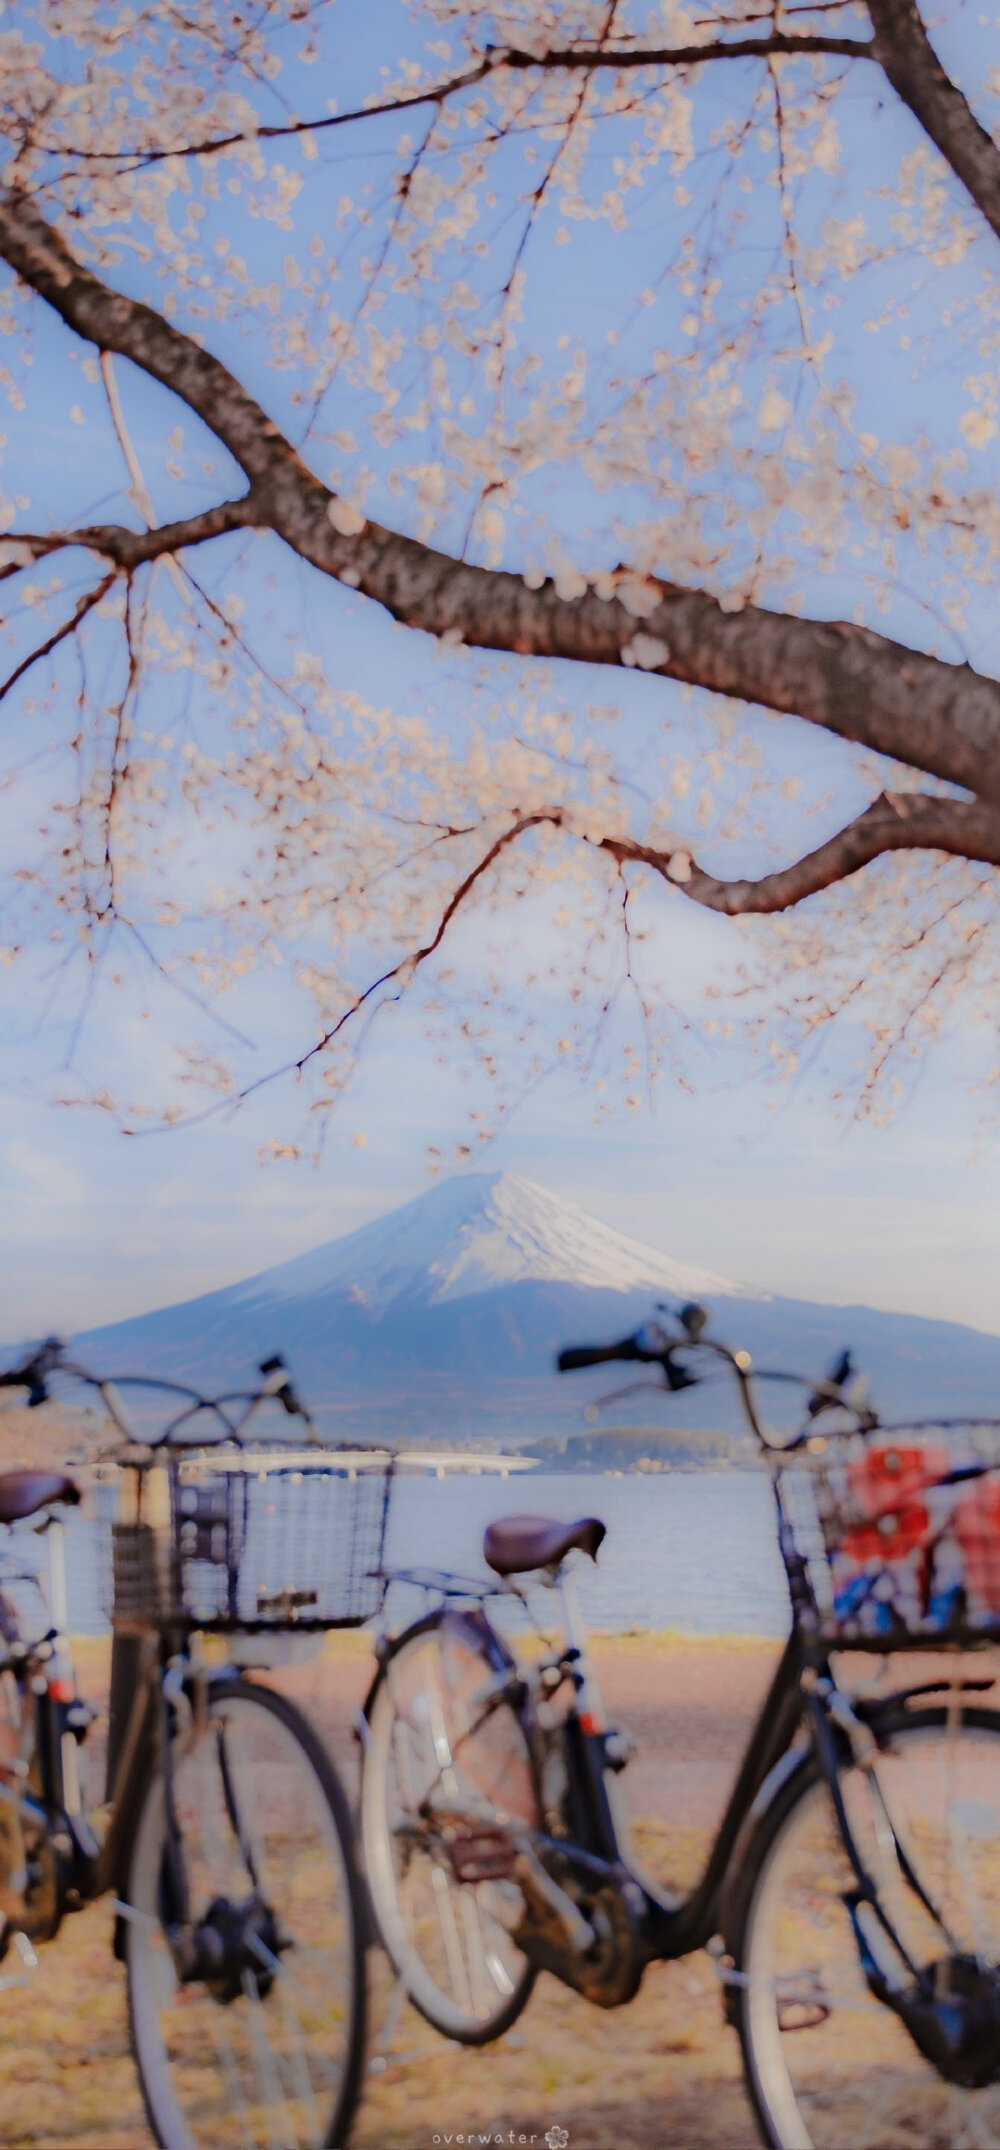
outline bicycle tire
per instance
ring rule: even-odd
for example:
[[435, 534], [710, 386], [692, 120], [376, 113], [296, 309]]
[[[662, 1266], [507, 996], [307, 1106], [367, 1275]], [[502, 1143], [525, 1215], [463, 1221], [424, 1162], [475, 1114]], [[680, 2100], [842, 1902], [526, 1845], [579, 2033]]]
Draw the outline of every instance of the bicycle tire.
[[[393, 1814], [436, 1771], [427, 1749], [429, 1714], [421, 1711], [422, 1682], [436, 1680], [438, 1696], [452, 1696], [442, 1715], [446, 1738], [460, 1739], [462, 1700], [504, 1669], [508, 1662], [491, 1630], [481, 1620], [442, 1610], [417, 1622], [397, 1639], [378, 1674], [369, 1702], [361, 1785], [361, 1842], [374, 1921], [386, 1952], [417, 2011], [444, 2036], [471, 2047], [483, 2046], [505, 2033], [523, 2012], [535, 1982], [536, 1968], [520, 1951], [497, 1914], [504, 1889], [519, 1899], [516, 1883], [459, 1883], [449, 1863], [446, 1848], [430, 1834], [407, 1851]], [[460, 1791], [470, 1786], [501, 1806], [514, 1797], [520, 1801], [520, 1818], [537, 1829], [541, 1821], [528, 1742], [515, 1711], [506, 1703], [488, 1716], [472, 1752], [468, 1741], [456, 1756]], [[395, 1794], [392, 1780], [400, 1768], [411, 1772], [410, 1795]]]
[[[778, 1791], [744, 1854], [725, 1932], [731, 1965], [730, 2011], [739, 2031], [747, 2088], [763, 2140], [773, 2150], [901, 2150], [940, 2150], [959, 2142], [1000, 2141], [1000, 2082], [970, 2091], [947, 2083], [921, 2055], [897, 2015], [868, 1989], [843, 1894], [852, 1881], [834, 1823], [832, 1799], [815, 1757], [809, 1755]], [[1000, 1961], [1000, 1743], [1000, 1712], [980, 1707], [963, 1708], [958, 1718], [943, 1705], [917, 1709], [889, 1703], [873, 1722], [881, 1750], [875, 1765], [900, 1839], [911, 1847], [921, 1877], [937, 1903], [947, 1902], [951, 1924], [982, 1952], [988, 1918], [990, 1961]], [[878, 1809], [865, 1773], [847, 1756], [839, 1772], [840, 1788], [866, 1854], [874, 1845], [879, 1887], [918, 1961], [941, 1957], [941, 1937], [907, 1888], [883, 1827], [879, 1853]], [[960, 1902], [954, 1884], [960, 1877], [966, 1901]]]
[[[339, 1777], [321, 1740], [302, 1713], [275, 1691], [237, 1675], [212, 1681], [205, 1720], [193, 1738], [175, 1737], [171, 1754], [185, 1873], [196, 1913], [236, 1883], [237, 1903], [266, 1894], [289, 1843], [293, 1848], [281, 1900], [273, 1905], [282, 1935], [275, 1943], [279, 1973], [240, 1973], [241, 1992], [222, 1998], [201, 1980], [179, 1985], [163, 1927], [165, 1801], [163, 1769], [155, 1756], [138, 1795], [128, 1866], [124, 1943], [130, 2038], [151, 2131], [161, 2150], [212, 2150], [280, 2141], [287, 2150], [342, 2150], [361, 2091], [367, 2011], [364, 1900], [356, 1863], [349, 1807]], [[233, 1790], [234, 1754], [247, 1760], [242, 1793]], [[339, 1959], [342, 1994], [328, 1973], [331, 1953]], [[297, 1787], [293, 1837], [288, 1827], [289, 1792]], [[272, 2109], [287, 2084], [279, 2124]], [[324, 1909], [323, 1888], [337, 1893]]]

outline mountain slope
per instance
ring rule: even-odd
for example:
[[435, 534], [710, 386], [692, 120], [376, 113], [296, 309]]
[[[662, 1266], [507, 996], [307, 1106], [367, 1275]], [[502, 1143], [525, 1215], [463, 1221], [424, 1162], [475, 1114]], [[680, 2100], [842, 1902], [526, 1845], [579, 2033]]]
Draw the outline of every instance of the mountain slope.
[[[351, 1438], [525, 1442], [579, 1428], [583, 1403], [618, 1386], [616, 1367], [562, 1382], [553, 1375], [553, 1354], [560, 1344], [623, 1336], [665, 1296], [707, 1300], [717, 1334], [750, 1350], [756, 1361], [815, 1376], [843, 1344], [851, 1344], [885, 1416], [1000, 1411], [1000, 1337], [911, 1317], [772, 1299], [626, 1238], [532, 1183], [504, 1175], [468, 1175], [441, 1183], [391, 1215], [237, 1285], [91, 1334], [79, 1342], [91, 1363], [107, 1369], [187, 1379], [216, 1388], [242, 1383], [261, 1355], [284, 1351], [326, 1431]], [[659, 1404], [645, 1392], [608, 1415], [687, 1426], [736, 1430], [739, 1415], [728, 1391], [715, 1385]]]
[[585, 1289], [666, 1291], [686, 1297], [740, 1294], [739, 1284], [657, 1252], [590, 1218], [584, 1211], [527, 1180], [509, 1174], [469, 1175], [449, 1179], [374, 1223], [248, 1280], [240, 1289], [251, 1297], [303, 1298], [346, 1290], [376, 1318], [397, 1302], [441, 1305], [523, 1281], [571, 1283]]

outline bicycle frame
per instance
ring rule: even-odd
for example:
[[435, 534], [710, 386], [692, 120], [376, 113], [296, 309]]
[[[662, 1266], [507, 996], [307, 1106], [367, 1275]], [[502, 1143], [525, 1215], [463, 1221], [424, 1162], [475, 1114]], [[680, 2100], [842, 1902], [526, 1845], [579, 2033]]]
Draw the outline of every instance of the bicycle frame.
[[[334, 1469], [281, 1360], [264, 1362], [262, 1387], [211, 1398], [175, 1383], [135, 1379], [178, 1405], [172, 1423], [149, 1439], [132, 1433], [110, 1382], [92, 1377], [51, 1340], [25, 1362], [0, 1374], [0, 1387], [25, 1388], [31, 1404], [45, 1401], [49, 1374], [65, 1372], [96, 1389], [122, 1441], [112, 1452], [125, 1473], [110, 1542], [111, 1688], [105, 1797], [95, 1813], [80, 1782], [78, 1747], [97, 1713], [78, 1695], [69, 1646], [63, 1527], [55, 1504], [79, 1502], [80, 1487], [60, 1472], [0, 1473], [2, 1526], [33, 1522], [48, 1551], [48, 1576], [16, 1554], [3, 1564], [6, 1579], [38, 1587], [45, 1617], [23, 1624], [17, 1595], [0, 1594], [0, 1652], [6, 1725], [0, 1724], [0, 1952], [21, 1960], [3, 1990], [37, 1969], [35, 1943], [53, 1940], [65, 1914], [111, 1892], [116, 1956], [125, 1962], [132, 2050], [153, 2137], [159, 2142], [257, 2137], [262, 2113], [267, 2141], [343, 2141], [360, 2090], [365, 2038], [364, 1914], [347, 1800], [319, 1733], [288, 1698], [247, 1678], [241, 1666], [271, 1661], [261, 1644], [242, 1645], [225, 1664], [205, 1663], [203, 1632], [283, 1634], [296, 1627], [300, 1606], [316, 1610], [315, 1627], [336, 1625], [336, 1574], [323, 1600], [302, 1554], [308, 1588], [289, 1589], [291, 1555], [302, 1548], [301, 1497], [288, 1500], [284, 1538], [267, 1541], [258, 1571], [243, 1572], [249, 1483], [272, 1487], [259, 1457], [232, 1456], [254, 1411], [267, 1399], [307, 1423], [317, 1476], [305, 1478], [300, 1444], [276, 1443], [278, 1476], [306, 1489], [319, 1518], [312, 1542], [328, 1545], [327, 1513], [311, 1489], [361, 1477], [346, 1466]], [[341, 1594], [345, 1606], [373, 1539], [357, 1529]], [[337, 1509], [353, 1523], [379, 1509], [348, 1498]], [[297, 1884], [300, 1854], [315, 1891], [305, 1903]], [[197, 1595], [207, 1566], [211, 1590]]]
[[[576, 1761], [587, 1782], [587, 1807], [600, 1821], [594, 1840], [586, 1847], [614, 1868], [626, 1868], [642, 1889], [644, 1942], [648, 1960], [673, 1960], [705, 1946], [720, 1929], [721, 1897], [736, 1847], [762, 1788], [786, 1756], [794, 1752], [795, 1735], [802, 1721], [801, 1654], [799, 1641], [793, 1632], [785, 1644], [748, 1743], [702, 1875], [691, 1892], [679, 1902], [671, 1902], [633, 1870], [627, 1837], [615, 1812], [617, 1802], [608, 1796], [607, 1728], [588, 1725], [582, 1711], [577, 1717]], [[594, 1694], [593, 1676], [586, 1658], [582, 1693]]]
[[[754, 2102], [760, 2006], [746, 1989], [763, 1978], [776, 2032], [815, 2028], [831, 2012], [821, 1987], [770, 1991], [770, 1941], [754, 1954], [758, 1918], [773, 1918], [774, 1890], [791, 1889], [780, 1849], [821, 1801], [837, 1847], [823, 1880], [854, 1936], [846, 1943], [864, 2004], [885, 2007], [944, 2082], [965, 2089], [1000, 2083], [1000, 1972], [950, 1892], [911, 1826], [909, 1786], [894, 1757], [915, 1752], [909, 1736], [961, 1730], [966, 1694], [995, 1684], [965, 1676], [969, 1650], [996, 1637], [988, 1586], [973, 1577], [972, 1607], [955, 1579], [958, 1537], [940, 1613], [923, 1569], [898, 1607], [881, 1569], [911, 1548], [881, 1552], [902, 1507], [912, 1453], [870, 1408], [845, 1352], [828, 1380], [812, 1384], [780, 1372], [756, 1377], [749, 1356], [703, 1337], [703, 1310], [683, 1308], [677, 1336], [652, 1323], [614, 1346], [570, 1346], [557, 1360], [563, 1372], [618, 1359], [658, 1367], [670, 1391], [691, 1385], [684, 1354], [701, 1348], [735, 1377], [746, 1418], [769, 1472], [792, 1618], [701, 1872], [692, 1888], [671, 1893], [642, 1873], [616, 1790], [629, 1745], [606, 1717], [577, 1600], [574, 1568], [596, 1551], [593, 1519], [565, 1528], [549, 1518], [523, 1517], [490, 1527], [483, 1549], [490, 1581], [408, 1570], [398, 1576], [428, 1593], [424, 1617], [382, 1634], [365, 1715], [372, 1734], [362, 1785], [362, 1824], [373, 1901], [386, 1947], [413, 2002], [441, 2032], [474, 2046], [500, 2035], [523, 2005], [539, 1968], [606, 2009], [631, 2000], [648, 1965], [709, 1949], [722, 1982], [726, 2018], [739, 2028]], [[898, 1497], [872, 1509], [893, 1519], [852, 1557], [879, 1585], [871, 1619], [855, 1619], [856, 1594], [845, 1602], [832, 1557], [855, 1524], [845, 1487], [867, 1523], [869, 1480], [855, 1470], [856, 1453], [830, 1445], [881, 1432], [891, 1437], [873, 1472], [876, 1497], [885, 1483]], [[932, 1647], [951, 1653], [939, 1677], [888, 1692], [837, 1684], [842, 1650], [877, 1656]], [[537, 1626], [543, 1654], [512, 1650], [489, 1608], [547, 1588], [562, 1599], [562, 1636], [545, 1616]], [[806, 1390], [796, 1429], [781, 1439], [764, 1424], [753, 1383], [762, 1377]], [[950, 1473], [939, 1461], [934, 1484], [949, 1487], [1000, 1469], [1000, 1457], [970, 1441]], [[972, 1735], [1000, 1730], [997, 1710], [970, 1710]], [[781, 2107], [796, 2143], [805, 2125]], [[948, 1804], [941, 1827], [950, 1846], [954, 1823]], [[497, 1709], [507, 1721], [476, 1738]], [[943, 1698], [924, 1710], [916, 1697]]]
[[[98, 1842], [84, 1813], [80, 1791], [77, 1734], [86, 1730], [80, 1713], [90, 1709], [77, 1695], [69, 1648], [64, 1523], [50, 1510], [34, 1528], [45, 1538], [48, 1561], [46, 1601], [51, 1626], [35, 1646], [21, 1646], [7, 1661], [23, 1692], [33, 1687], [35, 1742], [31, 1781], [21, 1794], [37, 1802], [40, 1821], [56, 1855], [56, 1930], [63, 1913], [121, 1885], [130, 1849], [136, 1798], [147, 1765], [150, 1739], [159, 1740], [167, 1775], [168, 1837], [176, 1850], [177, 1839], [170, 1788], [170, 1712], [191, 1707], [187, 1692], [193, 1686], [196, 1704], [205, 1679], [191, 1655], [188, 1631], [131, 1634], [118, 1632], [113, 1636], [105, 1803], [107, 1826]], [[0, 1377], [0, 1386], [27, 1386], [31, 1404], [45, 1401], [50, 1373], [59, 1370], [94, 1388], [127, 1448], [137, 1443], [118, 1391], [130, 1386], [180, 1399], [180, 1408], [155, 1440], [137, 1445], [150, 1453], [169, 1449], [203, 1411], [214, 1415], [220, 1426], [219, 1440], [239, 1441], [250, 1420], [266, 1400], [277, 1400], [289, 1415], [303, 1418], [310, 1442], [318, 1442], [316, 1428], [279, 1357], [262, 1364], [263, 1384], [255, 1391], [233, 1391], [211, 1399], [182, 1384], [145, 1376], [105, 1380], [70, 1362], [52, 1338], [27, 1364]], [[32, 1685], [32, 1667], [47, 1667], [43, 1690]], [[180, 1859], [175, 1857], [181, 1909], [184, 1892]], [[171, 1687], [170, 1664], [177, 1670]]]
[[[790, 1777], [818, 1756], [854, 1879], [856, 1901], [869, 1907], [885, 1938], [914, 1978], [920, 1973], [883, 1907], [855, 1840], [839, 1789], [838, 1768], [850, 1750], [870, 1762], [877, 1749], [879, 1703], [852, 1701], [836, 1681], [826, 1649], [815, 1644], [794, 1618], [741, 1761], [703, 1872], [689, 1894], [671, 1899], [641, 1874], [635, 1863], [615, 1786], [622, 1761], [616, 1731], [607, 1722], [578, 1605], [575, 1577], [570, 1569], [550, 1578], [561, 1598], [565, 1645], [543, 1660], [542, 1671], [556, 1667], [573, 1688], [572, 1702], [555, 1729], [541, 1733], [536, 1712], [536, 1682], [519, 1667], [487, 1615], [489, 1597], [524, 1596], [520, 1590], [478, 1586], [431, 1573], [405, 1575], [450, 1603], [448, 1626], [495, 1666], [482, 1707], [456, 1745], [473, 1737], [501, 1700], [519, 1717], [529, 1751], [537, 1758], [544, 1739], [561, 1736], [568, 1781], [569, 1835], [511, 1830], [529, 1913], [517, 1941], [531, 1959], [605, 2008], [631, 1999], [648, 1962], [677, 1959], [707, 1946], [727, 1930], [727, 1898], [740, 1869], [740, 1852]], [[596, 1967], [572, 1935], [569, 1898], [559, 1882], [575, 1886], [574, 1904], [613, 1897], [621, 1912], [610, 1959], [605, 1951]], [[390, 1668], [395, 1644], [424, 1625], [419, 1621], [377, 1648], [379, 1666], [361, 1714], [366, 1722], [383, 1669]], [[459, 1878], [475, 1880], [482, 1812], [469, 1810], [469, 1865]], [[947, 1670], [940, 1679], [893, 1693], [892, 1706], [954, 1684]], [[992, 1680], [962, 1680], [961, 1689], [990, 1687]]]
[[[149, 1765], [150, 1743], [155, 1741], [169, 1753], [169, 1713], [177, 1704], [160, 1639], [154, 1636], [115, 1636], [112, 1647], [112, 1685], [117, 1691], [119, 1737], [115, 1754], [110, 1751], [105, 1806], [107, 1825], [96, 1835], [82, 1804], [78, 1748], [94, 1713], [78, 1694], [66, 1640], [63, 1525], [51, 1519], [43, 1526], [49, 1558], [51, 1630], [36, 1646], [27, 1648], [12, 1668], [24, 1698], [32, 1694], [35, 1735], [33, 1763], [20, 1795], [27, 1811], [35, 1811], [54, 1853], [55, 1900], [44, 1939], [55, 1933], [64, 1915], [110, 1891], [120, 1892], [127, 1868], [139, 1793]], [[172, 1660], [187, 1689], [204, 1683], [204, 1676], [191, 1658]], [[41, 1693], [34, 1684], [45, 1678]]]

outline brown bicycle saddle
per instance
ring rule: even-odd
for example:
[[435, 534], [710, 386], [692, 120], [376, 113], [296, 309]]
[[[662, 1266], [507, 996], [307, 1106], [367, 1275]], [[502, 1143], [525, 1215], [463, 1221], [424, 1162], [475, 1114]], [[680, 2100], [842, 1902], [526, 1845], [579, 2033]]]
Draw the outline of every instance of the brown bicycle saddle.
[[81, 1494], [72, 1479], [64, 1475], [27, 1470], [14, 1470], [0, 1474], [0, 1524], [9, 1524], [27, 1517], [55, 1502], [78, 1504]]
[[513, 1516], [490, 1523], [484, 1534], [483, 1549], [486, 1562], [498, 1574], [503, 1576], [558, 1565], [572, 1549], [579, 1549], [595, 1560], [607, 1529], [598, 1518], [587, 1517], [568, 1524], [538, 1516]]

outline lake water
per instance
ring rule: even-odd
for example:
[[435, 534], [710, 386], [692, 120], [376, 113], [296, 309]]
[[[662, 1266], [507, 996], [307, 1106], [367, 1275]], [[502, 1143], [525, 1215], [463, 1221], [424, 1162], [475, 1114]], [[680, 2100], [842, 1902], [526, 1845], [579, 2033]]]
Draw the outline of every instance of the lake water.
[[[608, 1534], [596, 1565], [579, 1564], [581, 1603], [592, 1628], [605, 1631], [674, 1629], [699, 1634], [724, 1633], [781, 1634], [788, 1622], [787, 1588], [777, 1549], [772, 1495], [765, 1476], [749, 1473], [634, 1475], [621, 1478], [535, 1472], [519, 1480], [459, 1475], [397, 1478], [393, 1490], [387, 1556], [390, 1565], [448, 1567], [468, 1576], [485, 1575], [481, 1549], [483, 1528], [493, 1517], [523, 1513], [543, 1514], [565, 1521], [596, 1514], [606, 1523]], [[81, 1633], [101, 1632], [107, 1625], [100, 1602], [93, 1526], [77, 1515], [70, 1516], [67, 1544], [71, 1627]], [[24, 1525], [11, 1538], [5, 1569], [36, 1567], [41, 1541]], [[18, 1592], [27, 1619], [38, 1594], [22, 1585]]]

